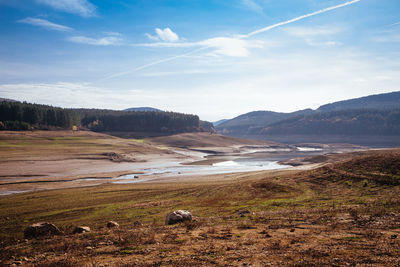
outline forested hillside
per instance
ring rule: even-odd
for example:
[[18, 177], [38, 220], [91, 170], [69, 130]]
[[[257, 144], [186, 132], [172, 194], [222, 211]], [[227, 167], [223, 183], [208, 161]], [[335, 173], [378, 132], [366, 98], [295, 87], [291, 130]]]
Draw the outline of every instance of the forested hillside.
[[327, 112], [319, 112], [314, 114], [298, 116], [271, 124], [257, 133], [253, 131], [253, 134], [301, 134], [306, 135], [310, 134], [335, 135], [400, 135], [400, 109], [388, 110], [360, 109], [362, 110], [347, 110]]
[[239, 137], [246, 137], [266, 139], [279, 135], [343, 135], [400, 135], [400, 92], [393, 92], [379, 95], [374, 95], [332, 103], [322, 106], [316, 110], [307, 109], [291, 113], [282, 113], [267, 111], [257, 111], [244, 114], [216, 126], [217, 131], [223, 134]]
[[333, 111], [353, 109], [395, 109], [400, 107], [400, 92], [394, 92], [390, 93], [382, 94], [368, 96], [354, 99], [346, 100], [324, 105], [318, 108], [318, 111], [326, 112]]
[[143, 111], [139, 112], [92, 109], [67, 109], [44, 105], [16, 102], [8, 102], [4, 101], [0, 103], [0, 130], [7, 130], [51, 129], [70, 129], [75, 126], [96, 131], [129, 131], [136, 132], [173, 133], [204, 131], [213, 131], [211, 123], [200, 121], [198, 116], [172, 112], [147, 112]]
[[237, 134], [248, 134], [256, 132], [260, 129], [264, 128], [266, 125], [297, 116], [297, 115], [310, 114], [314, 112], [312, 109], [308, 109], [290, 113], [286, 113], [267, 111], [256, 111], [244, 114], [230, 120], [228, 120], [216, 126], [217, 130], [224, 134], [228, 134], [232, 133]]

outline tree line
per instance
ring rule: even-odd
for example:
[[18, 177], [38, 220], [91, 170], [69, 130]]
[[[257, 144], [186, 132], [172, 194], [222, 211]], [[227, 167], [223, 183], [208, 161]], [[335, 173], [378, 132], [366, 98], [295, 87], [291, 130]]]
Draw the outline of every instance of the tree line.
[[173, 133], [207, 131], [213, 130], [211, 124], [206, 122], [201, 121], [197, 115], [193, 115], [171, 112], [140, 112], [91, 109], [69, 109], [23, 102], [10, 102], [4, 101], [0, 103], [0, 130], [18, 130], [41, 129], [51, 130], [54, 129], [70, 129], [75, 126], [95, 131], [123, 131], [142, 132]]

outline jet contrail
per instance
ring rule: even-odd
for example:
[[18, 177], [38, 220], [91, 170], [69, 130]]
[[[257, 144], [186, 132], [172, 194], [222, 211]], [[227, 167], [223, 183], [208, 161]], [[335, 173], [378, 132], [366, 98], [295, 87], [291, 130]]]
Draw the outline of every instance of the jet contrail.
[[143, 65], [131, 70], [123, 72], [110, 75], [102, 79], [101, 79], [97, 81], [101, 81], [110, 79], [118, 77], [134, 72], [144, 69], [151, 66], [166, 62], [171, 61], [175, 59], [183, 57], [196, 53], [201, 50], [207, 49], [209, 47], [202, 47], [200, 48], [187, 53], [171, 57], [163, 59], [153, 62]]
[[269, 26], [260, 29], [252, 32], [245, 35], [241, 36], [241, 38], [248, 38], [254, 35], [265, 32], [278, 27], [292, 23], [309, 17], [324, 13], [333, 10], [350, 5], [362, 1], [360, 0], [354, 0], [342, 4], [326, 8], [315, 12], [300, 16], [296, 18], [282, 22]]
[[[254, 31], [244, 35], [240, 35], [239, 39], [246, 39], [258, 34], [271, 30], [278, 27], [302, 20], [306, 18], [321, 14], [333, 10], [337, 9], [360, 2], [362, 0], [352, 0], [339, 5], [334, 6], [330, 7], [304, 15], [285, 21], [274, 24]], [[146, 68], [151, 66], [166, 62], [193, 54], [197, 52], [211, 47], [212, 46], [204, 46], [200, 48], [187, 53], [160, 60], [140, 66], [132, 70], [111, 75], [97, 81], [101, 81], [106, 80], [118, 77], [138, 71]]]

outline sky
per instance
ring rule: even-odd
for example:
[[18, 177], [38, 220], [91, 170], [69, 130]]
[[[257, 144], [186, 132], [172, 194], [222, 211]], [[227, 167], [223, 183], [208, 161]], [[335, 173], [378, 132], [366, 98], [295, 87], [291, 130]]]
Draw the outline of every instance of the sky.
[[211, 121], [230, 118], [255, 110], [290, 112], [307, 108], [314, 108], [327, 103], [374, 94], [400, 91], [400, 0], [164, 0], [0, 0], [0, 97], [56, 106], [115, 109], [149, 106], [165, 110], [199, 115], [201, 119]]

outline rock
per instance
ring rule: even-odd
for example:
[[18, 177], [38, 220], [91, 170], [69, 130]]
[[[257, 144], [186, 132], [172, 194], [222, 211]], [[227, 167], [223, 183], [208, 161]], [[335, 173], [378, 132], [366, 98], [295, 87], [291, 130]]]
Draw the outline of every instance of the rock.
[[248, 210], [240, 210], [236, 213], [240, 216], [243, 217], [247, 214], [250, 214], [250, 211]]
[[90, 227], [84, 226], [79, 226], [75, 228], [73, 232], [74, 234], [78, 234], [86, 232], [90, 232], [91, 231]]
[[141, 227], [144, 225], [139, 221], [135, 221], [133, 224], [134, 227]]
[[166, 225], [170, 225], [186, 221], [191, 221], [192, 219], [192, 214], [188, 211], [182, 210], [178, 210], [167, 214], [165, 222]]
[[36, 238], [41, 236], [50, 235], [59, 235], [63, 233], [53, 224], [46, 222], [41, 222], [39, 223], [33, 224], [28, 227], [24, 230], [24, 237], [28, 239], [29, 238]]
[[119, 227], [119, 224], [117, 222], [113, 221], [108, 221], [106, 226], [109, 228]]

